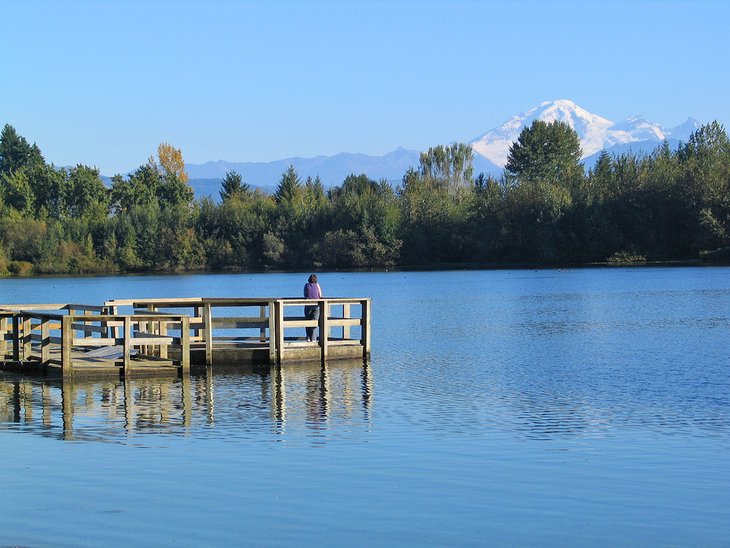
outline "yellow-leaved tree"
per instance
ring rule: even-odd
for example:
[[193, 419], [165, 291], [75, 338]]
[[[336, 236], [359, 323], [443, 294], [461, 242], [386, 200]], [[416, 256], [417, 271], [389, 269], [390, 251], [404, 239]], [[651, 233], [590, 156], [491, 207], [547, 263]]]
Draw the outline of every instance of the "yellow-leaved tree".
[[185, 170], [185, 166], [181, 150], [174, 147], [168, 143], [161, 143], [158, 147], [157, 153], [158, 151], [159, 164], [164, 173], [173, 176], [183, 183], [188, 183], [188, 176]]

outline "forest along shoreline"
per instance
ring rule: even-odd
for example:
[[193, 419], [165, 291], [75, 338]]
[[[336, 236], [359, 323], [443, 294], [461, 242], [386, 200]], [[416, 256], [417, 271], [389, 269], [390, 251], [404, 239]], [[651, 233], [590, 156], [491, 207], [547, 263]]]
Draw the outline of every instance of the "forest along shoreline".
[[525, 128], [511, 148], [505, 171], [498, 177], [473, 173], [471, 148], [464, 143], [433, 147], [421, 155], [419, 166], [407, 170], [398, 186], [352, 173], [339, 185], [327, 189], [318, 177], [303, 180], [291, 165], [282, 175], [272, 194], [251, 185], [270, 185], [271, 181], [244, 181], [239, 173], [229, 171], [220, 183], [219, 200], [195, 199], [185, 171], [182, 152], [166, 142], [158, 146], [157, 155], [128, 175], [115, 175], [107, 186], [97, 168], [81, 165], [65, 169], [46, 163], [39, 147], [30, 143], [7, 124], [0, 135], [0, 276], [197, 272], [246, 272], [324, 270], [561, 268], [598, 266], [730, 264], [730, 143], [724, 127], [716, 122], [702, 126], [674, 150], [666, 142], [647, 155], [630, 153], [614, 156], [604, 152], [588, 172], [580, 162], [580, 143], [576, 132], [562, 122], [537, 122]]

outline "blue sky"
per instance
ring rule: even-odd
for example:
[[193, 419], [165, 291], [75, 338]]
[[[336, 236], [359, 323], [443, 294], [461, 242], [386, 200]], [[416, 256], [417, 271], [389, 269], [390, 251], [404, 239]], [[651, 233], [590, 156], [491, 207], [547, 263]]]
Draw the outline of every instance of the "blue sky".
[[265, 161], [297, 156], [329, 155], [344, 151], [383, 154], [400, 146], [421, 150], [437, 144], [469, 140], [545, 100], [570, 99], [590, 111], [616, 121], [638, 113], [669, 128], [692, 116], [702, 121], [730, 122], [730, 32], [730, 1], [690, 1], [366, 1], [68, 1], [0, 0], [0, 124], [9, 123], [30, 141], [38, 143], [47, 161], [60, 165], [95, 164], [106, 176], [142, 165], [162, 141], [181, 148], [186, 161], [197, 164], [208, 160]]

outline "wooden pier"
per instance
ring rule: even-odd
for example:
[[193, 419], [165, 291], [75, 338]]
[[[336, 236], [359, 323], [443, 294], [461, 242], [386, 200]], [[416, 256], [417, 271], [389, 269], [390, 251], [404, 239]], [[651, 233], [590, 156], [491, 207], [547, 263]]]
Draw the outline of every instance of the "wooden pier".
[[[340, 359], [368, 358], [370, 354], [370, 322], [371, 300], [366, 298], [337, 298], [313, 300], [290, 298], [197, 298], [109, 300], [102, 305], [47, 304], [0, 305], [0, 369], [39, 375], [70, 376], [151, 375], [187, 373], [194, 366], [249, 364], [277, 364], [296, 361], [324, 361]], [[304, 305], [320, 307], [319, 321], [306, 319], [302, 313]], [[307, 342], [302, 332], [308, 327], [318, 327], [320, 336], [316, 342]]]

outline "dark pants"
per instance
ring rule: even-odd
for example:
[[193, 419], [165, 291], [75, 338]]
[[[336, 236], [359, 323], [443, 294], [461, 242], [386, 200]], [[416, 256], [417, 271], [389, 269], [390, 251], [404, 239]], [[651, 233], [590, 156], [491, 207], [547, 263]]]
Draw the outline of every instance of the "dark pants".
[[[306, 319], [311, 320], [319, 320], [320, 315], [320, 311], [319, 306], [315, 305], [313, 306], [305, 306], [304, 310]], [[313, 340], [316, 327], [306, 327], [307, 339], [309, 340]]]

